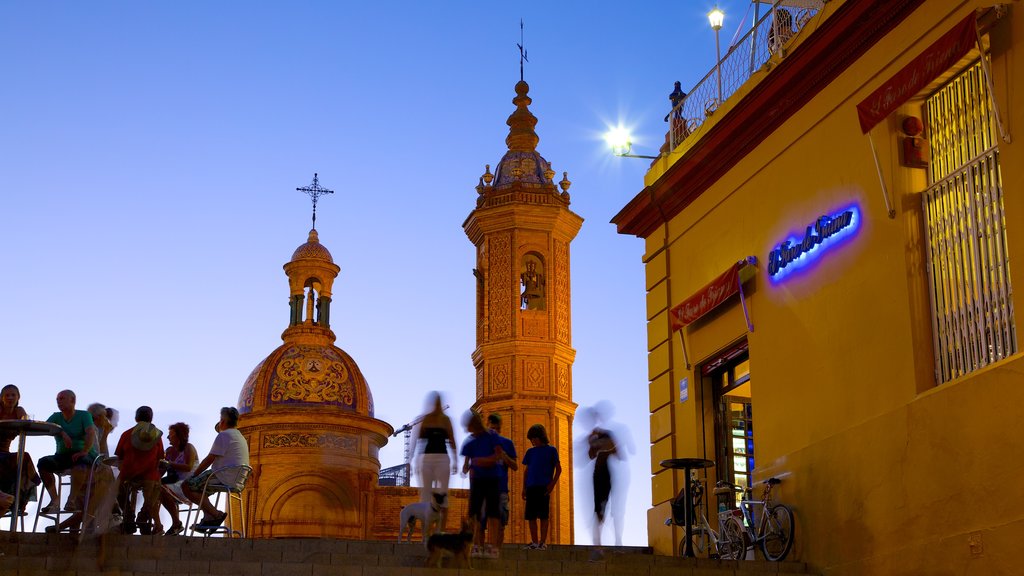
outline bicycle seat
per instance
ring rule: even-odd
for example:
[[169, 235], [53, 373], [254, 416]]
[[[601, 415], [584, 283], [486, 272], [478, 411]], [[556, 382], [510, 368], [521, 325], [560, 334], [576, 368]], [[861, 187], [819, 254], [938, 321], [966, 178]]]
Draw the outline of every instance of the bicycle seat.
[[772, 477], [764, 481], [763, 483], [766, 484], [773, 486], [780, 484], [782, 482], [780, 479]]
[[729, 487], [716, 487], [713, 492], [714, 494], [719, 496], [731, 494], [735, 491]]

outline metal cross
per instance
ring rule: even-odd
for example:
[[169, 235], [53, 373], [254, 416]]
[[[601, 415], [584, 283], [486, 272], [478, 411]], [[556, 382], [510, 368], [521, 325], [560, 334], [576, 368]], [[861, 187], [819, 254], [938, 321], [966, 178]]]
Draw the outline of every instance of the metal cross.
[[524, 33], [524, 26], [522, 18], [520, 23], [521, 31], [521, 42], [517, 44], [520, 52], [520, 71], [521, 81], [525, 80], [524, 79], [524, 61], [528, 62], [527, 52], [525, 48]]
[[318, 182], [318, 175], [316, 172], [311, 186], [295, 188], [296, 190], [308, 194], [312, 200], [312, 208], [313, 206], [312, 219], [313, 228], [315, 231], [316, 211], [316, 206], [319, 197], [326, 194], [334, 194], [333, 190], [329, 190], [320, 186]]

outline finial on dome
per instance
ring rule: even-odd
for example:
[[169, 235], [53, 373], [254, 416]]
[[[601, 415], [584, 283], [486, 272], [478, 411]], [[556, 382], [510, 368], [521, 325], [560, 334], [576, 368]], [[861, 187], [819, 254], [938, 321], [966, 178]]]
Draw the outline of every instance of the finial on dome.
[[485, 185], [490, 186], [495, 176], [490, 172], [490, 165], [486, 163], [485, 168], [485, 172], [481, 178]]
[[505, 140], [509, 150], [527, 152], [536, 150], [539, 139], [533, 128], [537, 125], [537, 118], [527, 109], [532, 100], [528, 95], [529, 86], [526, 82], [521, 80], [515, 85], [516, 96], [513, 101], [517, 108], [509, 117], [506, 123], [510, 128], [510, 133]]
[[312, 243], [319, 243], [318, 234], [314, 227], [309, 233], [308, 237], [307, 242]]
[[567, 172], [563, 172], [563, 179], [558, 183], [564, 193], [567, 193], [572, 183], [567, 177]]

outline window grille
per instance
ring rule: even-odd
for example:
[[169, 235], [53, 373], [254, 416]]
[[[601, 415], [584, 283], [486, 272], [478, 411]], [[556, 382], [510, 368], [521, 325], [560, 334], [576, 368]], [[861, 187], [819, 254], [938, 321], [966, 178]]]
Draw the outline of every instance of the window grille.
[[925, 112], [930, 149], [930, 186], [923, 196], [928, 272], [932, 310], [936, 382], [944, 383], [1011, 355], [1017, 350], [999, 160], [999, 151], [995, 141], [993, 115], [979, 61], [926, 99]]

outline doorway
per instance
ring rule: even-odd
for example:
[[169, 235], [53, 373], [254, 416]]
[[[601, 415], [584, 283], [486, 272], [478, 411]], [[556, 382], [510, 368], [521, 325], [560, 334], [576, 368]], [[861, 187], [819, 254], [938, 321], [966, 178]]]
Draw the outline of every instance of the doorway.
[[[755, 466], [754, 435], [749, 354], [747, 344], [744, 340], [702, 367], [702, 374], [712, 390], [711, 398], [713, 402], [715, 461], [718, 478], [749, 489], [752, 484], [752, 473]], [[730, 506], [736, 502], [724, 502]]]

